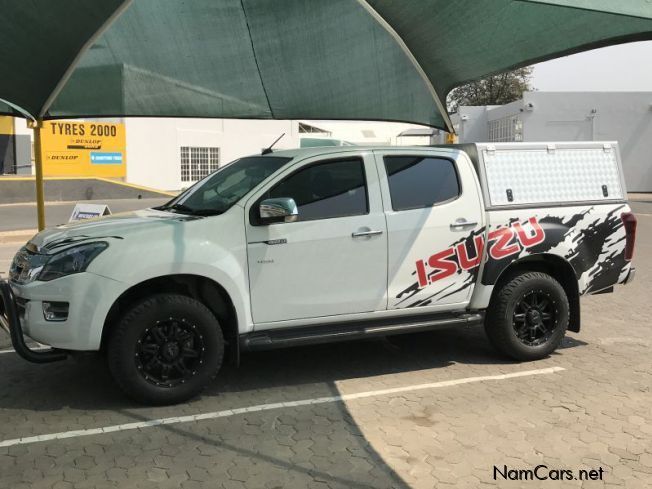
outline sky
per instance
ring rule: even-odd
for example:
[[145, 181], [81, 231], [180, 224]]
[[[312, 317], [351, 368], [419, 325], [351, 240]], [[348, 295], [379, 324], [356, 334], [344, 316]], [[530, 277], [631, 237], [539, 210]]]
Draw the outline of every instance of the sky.
[[541, 91], [652, 91], [652, 41], [647, 41], [608, 47], [564, 57], [535, 65], [532, 81], [533, 87]]

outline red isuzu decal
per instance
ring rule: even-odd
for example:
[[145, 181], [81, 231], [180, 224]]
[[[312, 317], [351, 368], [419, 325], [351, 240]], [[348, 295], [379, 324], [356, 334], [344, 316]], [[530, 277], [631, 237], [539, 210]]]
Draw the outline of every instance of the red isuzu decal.
[[510, 227], [505, 228], [500, 228], [489, 233], [488, 235], [488, 239], [491, 243], [489, 247], [489, 255], [494, 259], [498, 260], [517, 253], [521, 251], [521, 248], [518, 243], [514, 242], [515, 231]]
[[459, 243], [456, 247], [456, 249], [459, 265], [464, 271], [478, 267], [481, 261], [484, 249], [484, 238], [481, 234], [474, 237], [474, 245], [475, 249], [474, 258], [469, 258], [468, 253], [468, 249], [465, 242]]
[[521, 224], [517, 222], [513, 224], [513, 228], [515, 229], [518, 235], [518, 239], [524, 248], [528, 248], [536, 245], [542, 243], [545, 239], [545, 234], [543, 228], [539, 224], [536, 217], [530, 217], [528, 221], [531, 227], [534, 234], [530, 236], [528, 235]]
[[[416, 263], [416, 269], [419, 286], [423, 287], [454, 274], [460, 269], [467, 271], [478, 267], [481, 261], [485, 245], [484, 235], [478, 235], [473, 237], [473, 253], [471, 258], [465, 241], [430, 256], [426, 261], [420, 259]], [[492, 259], [499, 260], [519, 253], [523, 250], [541, 243], [545, 240], [545, 232], [535, 217], [530, 217], [527, 222], [527, 229], [521, 223], [516, 222], [507, 227], [500, 228], [488, 233], [488, 254]]]
[[429, 274], [430, 283], [443, 279], [457, 273], [458, 266], [456, 262], [448, 259], [455, 256], [455, 248], [449, 248], [433, 255], [428, 260], [428, 265], [436, 272]]

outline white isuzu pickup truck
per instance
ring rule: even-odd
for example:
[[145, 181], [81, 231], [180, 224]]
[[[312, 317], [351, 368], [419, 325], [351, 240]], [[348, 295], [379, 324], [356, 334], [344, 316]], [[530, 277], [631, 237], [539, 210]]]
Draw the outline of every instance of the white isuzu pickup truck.
[[[580, 330], [579, 296], [612, 291], [614, 286], [632, 281], [636, 220], [629, 207], [616, 143], [508, 143], [431, 147], [344, 147], [283, 151], [242, 158], [219, 169], [161, 207], [59, 226], [37, 234], [15, 255], [8, 282], [1, 282], [0, 322], [9, 333], [17, 353], [35, 363], [59, 360], [78, 351], [104, 351], [114, 378], [127, 394], [142, 402], [161, 404], [179, 402], [196, 395], [219, 371], [226, 353], [237, 362], [241, 351], [353, 339], [483, 323], [490, 342], [501, 352], [519, 361], [544, 358], [556, 349], [566, 332]], [[47, 350], [29, 349], [23, 335], [53, 347]]]

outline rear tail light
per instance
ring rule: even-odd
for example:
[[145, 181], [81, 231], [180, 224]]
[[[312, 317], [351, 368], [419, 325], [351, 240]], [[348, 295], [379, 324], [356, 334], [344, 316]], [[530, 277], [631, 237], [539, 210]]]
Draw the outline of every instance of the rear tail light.
[[621, 218], [624, 225], [625, 230], [626, 234], [625, 257], [625, 261], [631, 261], [633, 257], [634, 251], [636, 232], [637, 224], [637, 220], [634, 214], [630, 212], [626, 212], [621, 214]]

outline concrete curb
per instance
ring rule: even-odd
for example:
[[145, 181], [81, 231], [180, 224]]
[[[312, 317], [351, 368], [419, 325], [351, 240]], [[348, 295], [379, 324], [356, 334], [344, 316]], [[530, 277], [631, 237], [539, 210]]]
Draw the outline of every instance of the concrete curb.
[[641, 202], [652, 203], [652, 192], [648, 193], [628, 193], [628, 200], [635, 202]]
[[[106, 178], [92, 177], [44, 177], [44, 184], [45, 200], [50, 201], [72, 200], [76, 201], [87, 200], [106, 200], [110, 199], [163, 198], [169, 199], [175, 194], [167, 192]], [[30, 203], [36, 200], [34, 177], [29, 176], [0, 177], [0, 203], [6, 204], [13, 203]]]
[[31, 238], [38, 232], [37, 229], [32, 229], [30, 230], [22, 230], [8, 231], [0, 232], [0, 244], [6, 244], [23, 243], [27, 241]]

